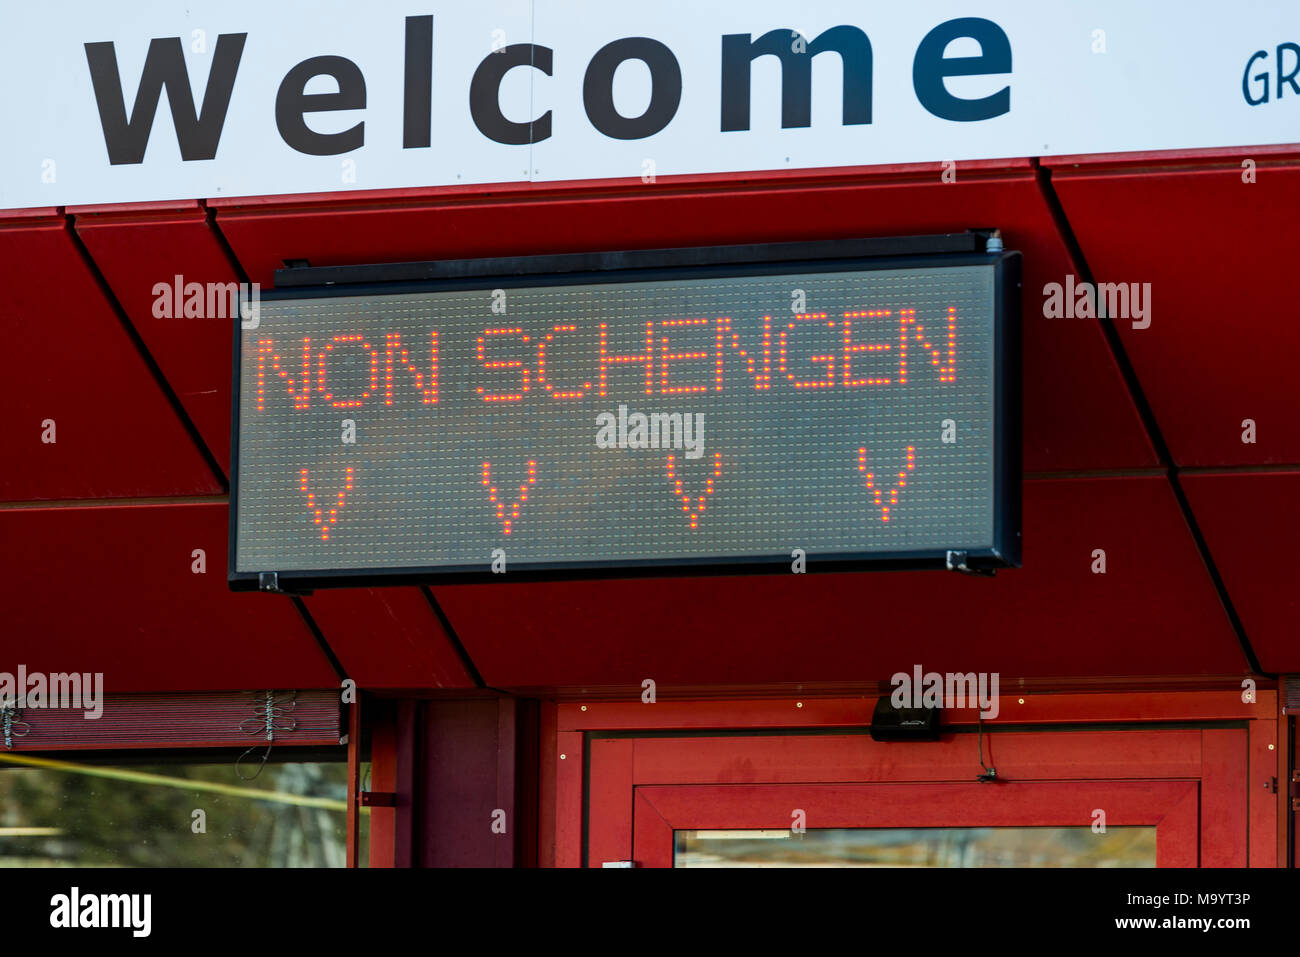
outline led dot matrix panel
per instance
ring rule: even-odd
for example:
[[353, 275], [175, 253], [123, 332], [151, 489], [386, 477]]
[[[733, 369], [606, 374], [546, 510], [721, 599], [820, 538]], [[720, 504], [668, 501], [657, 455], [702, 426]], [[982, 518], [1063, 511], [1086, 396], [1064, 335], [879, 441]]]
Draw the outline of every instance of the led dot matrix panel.
[[942, 565], [948, 550], [967, 551], [973, 566], [1019, 563], [1019, 479], [1012, 306], [1017, 297], [1018, 253], [973, 253], [943, 256], [754, 263], [282, 290], [261, 300], [258, 317], [237, 332], [235, 486], [232, 519], [232, 587], [256, 587], [257, 573], [270, 571], [317, 586], [394, 578], [493, 577], [493, 561], [511, 575], [623, 574], [790, 568], [802, 549], [808, 568]]

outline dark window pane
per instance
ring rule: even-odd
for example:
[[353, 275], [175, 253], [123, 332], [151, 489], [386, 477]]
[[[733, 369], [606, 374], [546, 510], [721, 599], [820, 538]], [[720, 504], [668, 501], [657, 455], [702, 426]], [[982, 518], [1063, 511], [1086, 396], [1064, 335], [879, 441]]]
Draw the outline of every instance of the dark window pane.
[[[106, 766], [59, 759], [49, 767], [0, 766], [0, 866], [344, 866], [346, 848], [346, 763], [268, 763], [251, 782], [236, 776], [232, 763], [180, 763]], [[368, 815], [361, 815], [362, 864], [367, 857]]]

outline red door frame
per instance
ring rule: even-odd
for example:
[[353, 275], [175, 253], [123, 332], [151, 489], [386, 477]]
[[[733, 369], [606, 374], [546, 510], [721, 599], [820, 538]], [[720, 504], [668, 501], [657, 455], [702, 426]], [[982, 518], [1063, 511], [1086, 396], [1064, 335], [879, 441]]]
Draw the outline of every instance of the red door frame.
[[[560, 702], [544, 711], [542, 861], [555, 866], [584, 866], [612, 860], [635, 860], [633, 835], [637, 788], [695, 784], [860, 784], [873, 781], [971, 783], [976, 766], [974, 734], [946, 733], [940, 742], [914, 745], [876, 743], [865, 734], [876, 698], [849, 697], [664, 701], [652, 705], [623, 701]], [[1000, 698], [1000, 719], [986, 723], [985, 754], [1009, 783], [1036, 781], [1193, 782], [1199, 787], [1199, 861], [1202, 866], [1284, 866], [1286, 788], [1276, 784], [1285, 774], [1285, 755], [1278, 745], [1278, 696], [1273, 690], [1256, 691], [1255, 701], [1243, 701], [1241, 692], [1233, 690], [1138, 693], [1025, 694]], [[976, 723], [973, 711], [945, 714], [945, 725], [959, 729]], [[997, 792], [1008, 784], [979, 785]], [[1050, 725], [1072, 727], [1057, 733]]]
[[1198, 863], [1198, 786], [1194, 781], [1122, 782], [921, 783], [917, 784], [649, 786], [635, 789], [633, 860], [641, 867], [673, 867], [675, 829], [789, 829], [794, 807], [803, 811], [810, 826], [821, 828], [1091, 826], [1094, 809], [1104, 808], [1106, 826], [1154, 825], [1157, 832], [1157, 865], [1161, 867], [1195, 867]]

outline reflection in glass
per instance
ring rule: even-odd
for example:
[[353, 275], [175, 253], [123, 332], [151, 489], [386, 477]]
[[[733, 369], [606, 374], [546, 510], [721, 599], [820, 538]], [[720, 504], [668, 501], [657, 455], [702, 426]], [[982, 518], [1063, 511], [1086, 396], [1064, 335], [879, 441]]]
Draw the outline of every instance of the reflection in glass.
[[802, 834], [784, 830], [675, 830], [674, 867], [1155, 867], [1156, 827], [1110, 827], [1102, 834], [1086, 827], [1006, 827], [811, 829]]
[[[342, 867], [346, 859], [346, 763], [267, 763], [254, 780], [240, 780], [231, 762], [103, 765], [39, 759], [43, 766], [24, 765], [16, 756], [13, 763], [0, 763], [0, 867], [59, 866], [197, 866]], [[368, 815], [361, 814], [361, 864], [367, 859]]]

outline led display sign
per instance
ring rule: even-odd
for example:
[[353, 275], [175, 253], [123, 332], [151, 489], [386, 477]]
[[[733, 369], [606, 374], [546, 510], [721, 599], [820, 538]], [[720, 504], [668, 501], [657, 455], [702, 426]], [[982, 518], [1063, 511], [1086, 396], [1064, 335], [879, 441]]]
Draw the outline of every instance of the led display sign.
[[671, 250], [656, 266], [575, 271], [518, 269], [493, 276], [491, 264], [430, 282], [288, 288], [264, 295], [255, 318], [237, 331], [231, 583], [236, 588], [295, 584], [316, 586], [402, 579], [668, 573], [806, 568], [951, 566], [954, 551], [972, 568], [1019, 564], [1018, 455], [1014, 323], [1019, 257], [1015, 252], [837, 258], [831, 243], [818, 258], [781, 259], [779, 252], [731, 264]]

